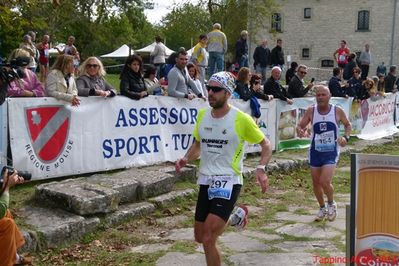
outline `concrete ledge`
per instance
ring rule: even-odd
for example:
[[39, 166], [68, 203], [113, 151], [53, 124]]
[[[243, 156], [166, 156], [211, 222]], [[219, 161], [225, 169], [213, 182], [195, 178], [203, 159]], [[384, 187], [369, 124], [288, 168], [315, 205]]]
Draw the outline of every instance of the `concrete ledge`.
[[36, 187], [35, 196], [38, 200], [56, 207], [81, 215], [90, 215], [100, 213], [108, 213], [117, 210], [120, 199], [119, 192], [115, 190], [95, 184], [91, 184], [80, 178], [78, 179], [70, 179], [59, 182], [53, 182], [46, 184], [42, 184]]
[[111, 214], [108, 214], [105, 218], [105, 222], [110, 225], [120, 224], [123, 221], [129, 219], [146, 215], [151, 213], [155, 210], [155, 206], [153, 204], [146, 202], [142, 202], [140, 203], [135, 203], [121, 206], [118, 211], [115, 212]]
[[168, 193], [164, 194], [154, 198], [150, 198], [149, 201], [149, 202], [153, 203], [158, 207], [162, 207], [167, 205], [171, 203], [175, 200], [179, 198], [188, 197], [193, 195], [194, 193], [195, 195], [195, 190], [193, 189], [186, 189], [184, 190], [172, 191]]
[[112, 174], [99, 174], [93, 175], [84, 179], [85, 182], [92, 184], [94, 184], [114, 190], [118, 191], [120, 199], [120, 203], [125, 203], [136, 202], [138, 199], [137, 190], [140, 184], [140, 183], [135, 177], [136, 169], [128, 169], [128, 170]]
[[48, 209], [28, 206], [21, 209], [21, 212], [27, 224], [29, 224], [37, 233], [42, 241], [41, 244], [48, 248], [55, 247], [65, 244], [73, 240], [79, 240], [84, 234], [94, 231], [100, 223], [100, 218], [86, 218], [58, 209]]

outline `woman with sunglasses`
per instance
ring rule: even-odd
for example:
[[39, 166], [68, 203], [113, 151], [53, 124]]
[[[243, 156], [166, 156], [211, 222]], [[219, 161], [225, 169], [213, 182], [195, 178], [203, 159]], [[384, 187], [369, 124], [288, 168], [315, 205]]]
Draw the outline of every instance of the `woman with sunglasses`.
[[112, 97], [116, 95], [116, 91], [110, 84], [106, 82], [104, 78], [106, 74], [103, 65], [100, 60], [96, 57], [90, 57], [84, 61], [80, 67], [80, 71], [81, 75], [79, 77], [76, 81], [78, 92], [78, 96], [93, 96]]

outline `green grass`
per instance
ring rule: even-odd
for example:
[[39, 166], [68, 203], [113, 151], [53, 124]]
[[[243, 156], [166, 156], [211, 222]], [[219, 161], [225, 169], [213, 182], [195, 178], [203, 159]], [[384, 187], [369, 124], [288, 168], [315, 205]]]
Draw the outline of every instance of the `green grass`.
[[120, 85], [119, 74], [108, 74], [105, 76], [105, 80], [114, 88], [118, 91], [119, 94], [120, 90]]
[[[164, 255], [166, 251], [153, 252], [148, 254], [132, 253], [130, 248], [138, 245], [156, 243], [171, 243], [164, 239], [151, 238], [150, 236], [159, 236], [169, 230], [156, 222], [158, 218], [167, 218], [179, 215], [184, 215], [190, 218], [176, 224], [173, 228], [184, 228], [193, 226], [193, 211], [195, 207], [196, 193], [192, 197], [178, 199], [168, 206], [157, 209], [153, 214], [139, 218], [127, 220], [121, 224], [112, 228], [104, 226], [99, 230], [91, 234], [86, 235], [80, 243], [64, 248], [46, 250], [33, 254], [35, 258], [35, 265], [154, 265], [159, 258]], [[289, 206], [296, 205], [301, 207], [293, 213], [301, 215], [309, 215], [309, 208], [315, 208], [317, 203], [313, 193], [310, 172], [308, 167], [303, 167], [290, 172], [274, 172], [269, 175], [270, 189], [268, 193], [262, 194], [259, 186], [253, 176], [246, 179], [238, 202], [261, 208], [259, 214], [250, 213], [249, 229], [258, 230], [275, 235], [274, 229], [259, 229], [275, 221], [275, 213], [288, 211]], [[36, 182], [18, 186], [11, 190], [12, 208], [18, 208], [31, 202]], [[337, 170], [333, 182], [337, 193], [350, 193], [350, 172]], [[367, 148], [363, 153], [394, 154], [399, 154], [399, 138], [392, 143]], [[167, 251], [178, 251], [186, 253], [193, 253], [198, 245], [192, 241], [176, 241]], [[307, 241], [311, 238], [282, 235], [283, 239], [270, 241], [267, 243], [273, 243], [287, 241]], [[197, 186], [189, 182], [181, 182], [175, 185], [175, 189], [193, 188], [197, 191]], [[342, 154], [339, 167], [350, 166], [350, 154]], [[339, 250], [344, 251], [345, 247], [340, 235], [332, 240]], [[311, 252], [323, 256], [328, 255], [325, 251], [316, 249]], [[301, 152], [295, 151], [281, 152], [288, 155]], [[224, 263], [231, 264], [225, 256]], [[325, 224], [321, 223], [316, 225], [324, 228]], [[308, 150], [301, 150], [302, 154], [306, 154]], [[228, 227], [228, 231], [234, 230]]]

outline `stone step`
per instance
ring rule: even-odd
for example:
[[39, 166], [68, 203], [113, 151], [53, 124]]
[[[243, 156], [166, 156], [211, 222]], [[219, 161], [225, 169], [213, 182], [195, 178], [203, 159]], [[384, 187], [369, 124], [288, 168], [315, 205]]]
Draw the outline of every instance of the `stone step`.
[[186, 190], [182, 190], [172, 191], [168, 193], [152, 198], [149, 199], [149, 203], [150, 202], [154, 204], [158, 207], [163, 207], [169, 204], [179, 198], [185, 198], [193, 195], [194, 193], [195, 195], [195, 190], [193, 189], [184, 189]]
[[141, 202], [137, 203], [127, 204], [121, 206], [117, 211], [113, 213], [107, 214], [105, 218], [105, 222], [109, 225], [115, 225], [119, 224], [125, 220], [136, 218], [142, 216], [144, 216], [151, 213], [155, 210], [155, 208], [154, 204], [146, 202]]
[[42, 184], [36, 187], [35, 196], [36, 199], [49, 205], [58, 208], [80, 215], [84, 215], [105, 214], [115, 212], [121, 203], [130, 203], [135, 202], [170, 192], [176, 182], [184, 180], [195, 180], [196, 176], [196, 167], [191, 165], [185, 167], [179, 175], [175, 175], [174, 165], [168, 164], [138, 168], [131, 168], [127, 170], [111, 174], [96, 174], [92, 176]]
[[58, 209], [48, 209], [39, 207], [27, 206], [19, 210], [21, 211], [21, 216], [24, 220], [26, 224], [29, 224], [31, 230], [28, 234], [32, 239], [28, 240], [29, 246], [25, 246], [25, 249], [32, 248], [36, 249], [40, 246], [42, 248], [51, 248], [81, 239], [82, 236], [95, 230], [100, 223], [100, 219], [96, 217], [87, 218]]

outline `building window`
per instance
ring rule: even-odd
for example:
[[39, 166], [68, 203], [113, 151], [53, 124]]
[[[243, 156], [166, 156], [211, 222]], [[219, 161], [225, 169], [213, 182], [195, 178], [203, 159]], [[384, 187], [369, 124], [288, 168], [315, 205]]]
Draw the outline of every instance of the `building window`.
[[304, 8], [304, 19], [311, 19], [311, 8]]
[[325, 59], [321, 61], [321, 67], [334, 67], [334, 61], [330, 59]]
[[271, 29], [274, 31], [278, 32], [282, 32], [282, 17], [280, 13], [273, 13], [272, 16], [272, 20]]
[[358, 21], [357, 30], [360, 31], [368, 31], [369, 29], [369, 22], [370, 16], [369, 11], [365, 10], [363, 10], [358, 12]]
[[310, 48], [302, 48], [302, 59], [310, 59]]

